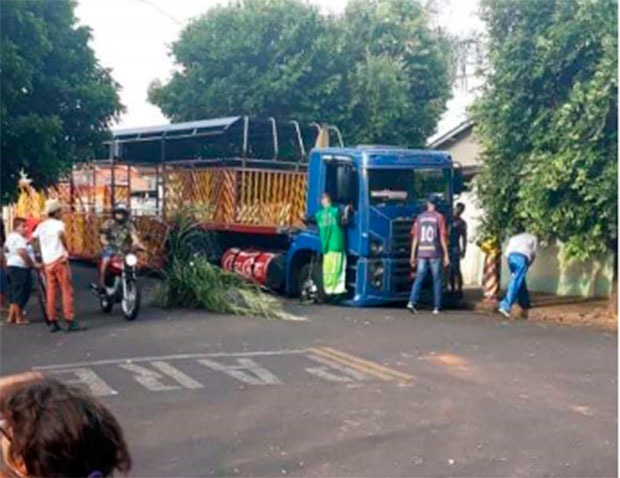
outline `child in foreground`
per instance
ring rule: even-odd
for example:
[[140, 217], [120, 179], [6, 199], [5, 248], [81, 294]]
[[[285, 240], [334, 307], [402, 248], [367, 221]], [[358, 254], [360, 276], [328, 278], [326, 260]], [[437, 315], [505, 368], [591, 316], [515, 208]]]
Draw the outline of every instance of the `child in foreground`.
[[28, 245], [26, 237], [26, 220], [22, 218], [15, 218], [13, 224], [13, 231], [6, 237], [5, 248], [6, 261], [8, 268], [9, 298], [10, 307], [9, 310], [8, 323], [20, 325], [28, 324], [30, 322], [24, 318], [24, 309], [30, 296], [32, 280], [31, 269], [35, 265], [32, 259], [28, 252]]
[[99, 478], [111, 476], [115, 470], [126, 473], [131, 469], [131, 459], [120, 425], [108, 409], [87, 393], [76, 387], [65, 385], [55, 379], [47, 379], [35, 372], [0, 379], [0, 431], [3, 467], [0, 471], [0, 477], [68, 477]]

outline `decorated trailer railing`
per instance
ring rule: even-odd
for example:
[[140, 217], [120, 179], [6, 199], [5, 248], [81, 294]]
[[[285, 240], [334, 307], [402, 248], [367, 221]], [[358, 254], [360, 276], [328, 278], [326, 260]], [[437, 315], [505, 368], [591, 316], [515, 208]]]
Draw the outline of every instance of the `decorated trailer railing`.
[[317, 123], [303, 127], [296, 122], [279, 123], [272, 119], [258, 120], [245, 117], [234, 117], [147, 128], [115, 131], [109, 147], [109, 157], [77, 166], [51, 189], [39, 190], [25, 177], [21, 180], [19, 200], [8, 211], [9, 218], [17, 216], [26, 217], [32, 229], [43, 217], [45, 199], [58, 197], [64, 205], [63, 218], [72, 257], [85, 260], [95, 260], [100, 252], [99, 238], [101, 225], [109, 216], [114, 204], [124, 203], [129, 206], [141, 237], [147, 247], [146, 262], [153, 267], [160, 267], [163, 260], [166, 237], [171, 219], [181, 211], [192, 216], [194, 220], [207, 230], [256, 232], [264, 234], [288, 227], [302, 227], [306, 206], [308, 145], [314, 146], [318, 140], [327, 143], [330, 133], [337, 141], [341, 141], [340, 134], [334, 127], [325, 127], [323, 133]]

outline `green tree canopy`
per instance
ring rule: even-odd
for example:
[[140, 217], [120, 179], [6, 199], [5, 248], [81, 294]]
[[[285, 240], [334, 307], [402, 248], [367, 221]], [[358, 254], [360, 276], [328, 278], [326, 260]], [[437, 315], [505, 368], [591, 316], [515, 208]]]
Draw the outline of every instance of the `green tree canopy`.
[[0, 10], [0, 69], [1, 159], [2, 172], [0, 181], [3, 202], [14, 197], [20, 170], [25, 170], [38, 186], [46, 186], [55, 182], [73, 163], [89, 159], [107, 136], [110, 123], [121, 110], [116, 84], [112, 80], [108, 71], [99, 66], [93, 52], [89, 47], [90, 32], [87, 27], [78, 27], [74, 11], [74, 3], [68, 0], [43, 1], [37, 0], [4, 1]]
[[440, 30], [431, 28], [429, 10], [414, 0], [352, 0], [347, 6], [344, 16], [340, 20], [341, 29], [345, 32], [345, 44], [347, 56], [351, 59], [352, 65], [344, 79], [349, 92], [347, 99], [350, 115], [341, 121], [356, 142], [381, 142], [423, 147], [427, 139], [433, 132], [450, 96], [451, 51], [452, 47], [448, 37]]
[[153, 82], [149, 97], [174, 122], [208, 117], [240, 114], [328, 122], [339, 126], [349, 144], [359, 142], [393, 142], [420, 146], [432, 132], [449, 96], [449, 47], [445, 35], [430, 27], [428, 15], [418, 3], [410, 0], [393, 0], [353, 1], [342, 16], [324, 16], [314, 7], [299, 0], [245, 0], [231, 6], [218, 7], [192, 22], [173, 46], [172, 53], [179, 69], [168, 83]]
[[483, 144], [485, 166], [479, 182], [479, 195], [486, 212], [485, 233], [503, 238], [520, 222], [544, 239], [556, 238], [564, 243], [566, 256], [584, 259], [617, 249], [617, 4], [607, 0], [566, 0], [555, 2], [543, 2], [536, 0], [483, 0], [482, 11], [489, 31], [489, 57], [491, 68], [485, 92], [475, 109], [479, 135]]

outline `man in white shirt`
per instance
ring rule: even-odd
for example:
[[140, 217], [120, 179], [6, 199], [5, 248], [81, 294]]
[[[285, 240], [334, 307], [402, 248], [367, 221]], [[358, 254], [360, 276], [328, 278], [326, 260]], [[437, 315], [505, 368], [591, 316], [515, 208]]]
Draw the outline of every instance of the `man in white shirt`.
[[526, 283], [526, 275], [529, 268], [535, 259], [538, 246], [538, 241], [536, 237], [526, 232], [521, 228], [518, 234], [510, 238], [506, 247], [505, 253], [511, 273], [511, 277], [505, 297], [500, 303], [499, 312], [510, 319], [510, 310], [516, 301], [525, 312], [531, 307], [529, 294]]
[[8, 322], [13, 324], [22, 325], [30, 323], [25, 319], [23, 310], [30, 296], [32, 283], [31, 270], [33, 263], [28, 253], [28, 246], [26, 238], [26, 221], [22, 218], [15, 218], [13, 222], [13, 230], [7, 237], [5, 242], [4, 249], [8, 271], [9, 295], [9, 313]]
[[57, 332], [61, 330], [58, 321], [58, 316], [56, 308], [56, 296], [59, 288], [62, 298], [64, 318], [68, 325], [67, 332], [83, 330], [75, 319], [74, 314], [74, 291], [67, 244], [65, 234], [65, 224], [60, 220], [62, 207], [61, 203], [55, 199], [46, 200], [46, 214], [48, 218], [39, 224], [33, 234], [33, 246], [42, 259], [46, 278], [46, 309], [51, 332]]

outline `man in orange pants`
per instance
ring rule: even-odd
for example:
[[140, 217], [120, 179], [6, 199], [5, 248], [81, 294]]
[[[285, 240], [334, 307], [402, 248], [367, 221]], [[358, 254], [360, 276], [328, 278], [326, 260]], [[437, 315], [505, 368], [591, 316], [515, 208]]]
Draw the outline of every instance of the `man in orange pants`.
[[47, 291], [46, 298], [46, 307], [51, 333], [58, 332], [61, 328], [58, 323], [58, 316], [56, 308], [56, 297], [59, 288], [62, 298], [64, 318], [68, 325], [67, 332], [84, 330], [75, 319], [74, 312], [74, 291], [66, 241], [64, 223], [60, 220], [62, 207], [61, 203], [56, 199], [46, 201], [46, 214], [48, 218], [39, 224], [33, 234], [32, 238], [35, 249], [42, 259], [46, 278]]

